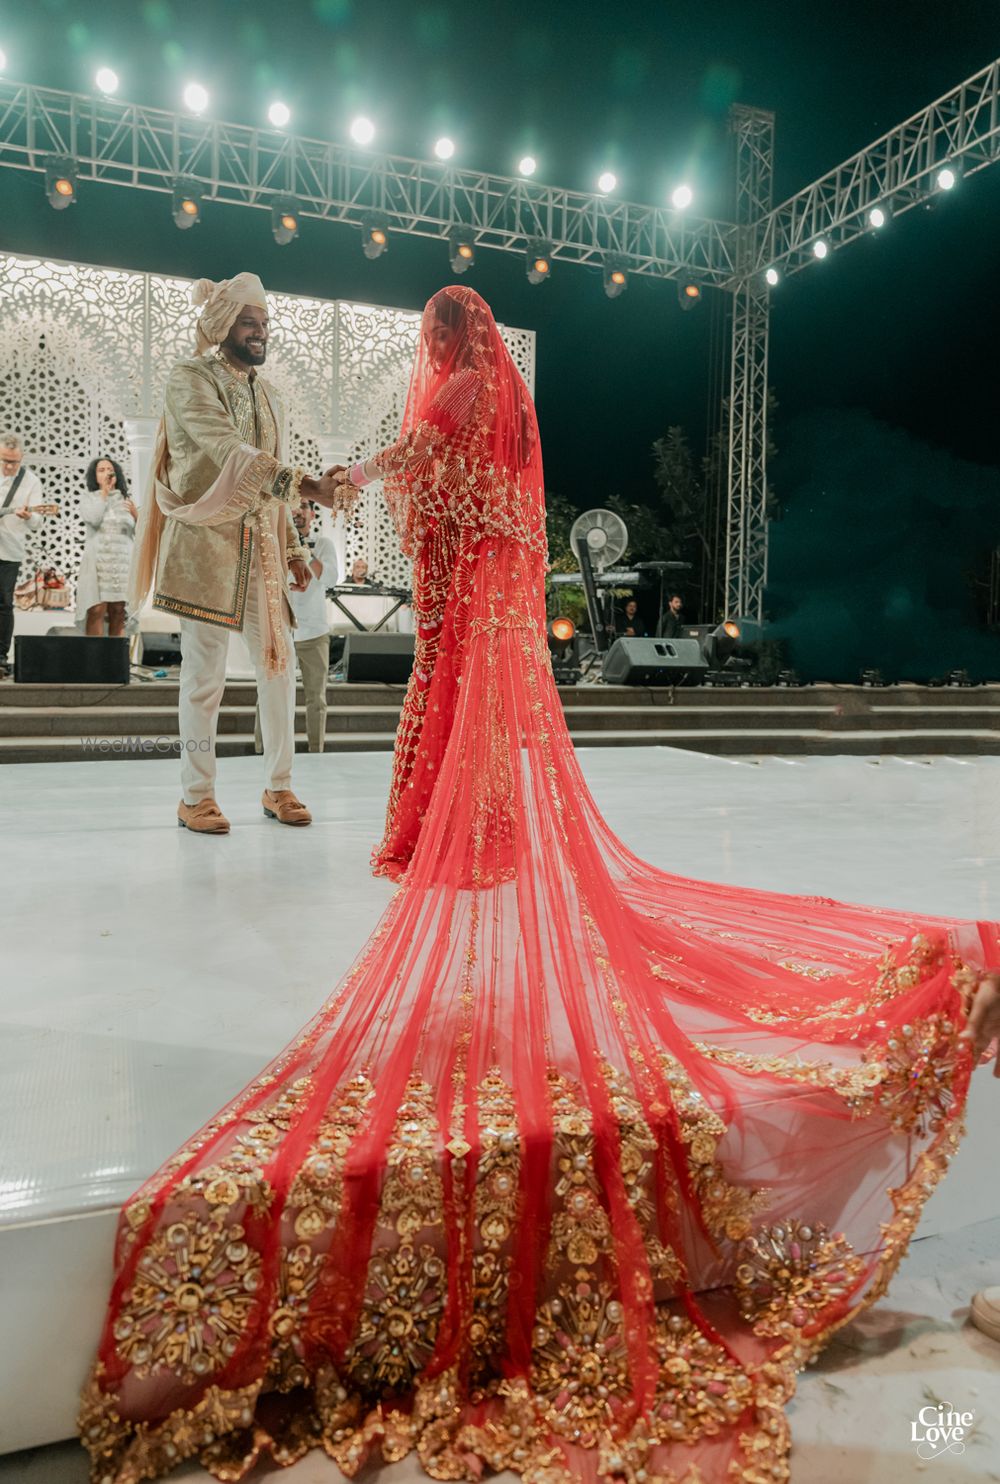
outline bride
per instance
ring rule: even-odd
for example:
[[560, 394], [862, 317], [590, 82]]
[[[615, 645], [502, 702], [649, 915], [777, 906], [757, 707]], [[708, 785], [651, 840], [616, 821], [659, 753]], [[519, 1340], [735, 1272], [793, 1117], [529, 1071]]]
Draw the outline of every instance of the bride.
[[242, 1480], [262, 1457], [287, 1465], [319, 1446], [351, 1477], [371, 1458], [395, 1461], [414, 1449], [430, 1477], [461, 1480], [508, 1468], [533, 1484], [605, 1479], [634, 1484], [788, 1479], [787, 1404], [799, 1370], [831, 1334], [883, 1293], [958, 1142], [971, 1069], [996, 1029], [998, 980], [979, 981], [1000, 959], [999, 927], [700, 883], [653, 870], [614, 837], [588, 793], [565, 727], [544, 638], [545, 517], [541, 455], [534, 408], [484, 301], [455, 285], [428, 302], [400, 440], [344, 476], [356, 485], [379, 476], [414, 575], [417, 652], [397, 737], [387, 824], [373, 867], [402, 884], [350, 973], [292, 1044], [129, 1200], [121, 1215], [108, 1314], [79, 1424], [100, 1484], [135, 1484], [193, 1458], [219, 1480]]

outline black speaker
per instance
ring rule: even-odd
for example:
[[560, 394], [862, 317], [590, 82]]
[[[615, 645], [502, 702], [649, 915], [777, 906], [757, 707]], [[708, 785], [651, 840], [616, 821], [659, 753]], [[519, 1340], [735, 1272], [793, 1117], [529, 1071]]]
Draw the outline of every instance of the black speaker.
[[697, 682], [708, 667], [698, 641], [694, 639], [621, 638], [615, 641], [603, 660], [602, 677], [605, 682], [613, 684], [653, 686]]
[[373, 634], [351, 633], [346, 638], [343, 659], [346, 683], [368, 683], [405, 684], [409, 678], [414, 658], [414, 636], [402, 634]]
[[14, 682], [41, 684], [87, 684], [124, 685], [130, 682], [129, 645], [127, 638], [72, 636], [43, 636], [22, 635], [14, 637]]
[[142, 642], [142, 663], [146, 666], [180, 665], [181, 661], [181, 640], [179, 632], [154, 631], [143, 631], [141, 636]]

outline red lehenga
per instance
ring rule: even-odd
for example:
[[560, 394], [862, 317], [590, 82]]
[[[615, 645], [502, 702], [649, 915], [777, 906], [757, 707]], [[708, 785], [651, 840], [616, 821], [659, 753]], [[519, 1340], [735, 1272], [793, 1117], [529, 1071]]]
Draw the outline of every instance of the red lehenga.
[[883, 1293], [959, 1137], [973, 1053], [959, 1041], [975, 970], [998, 959], [998, 928], [695, 882], [655, 871], [630, 853], [601, 820], [579, 770], [553, 683], [545, 639], [542, 471], [533, 409], [485, 305], [471, 290], [449, 287], [427, 309], [458, 332], [447, 364], [437, 370], [420, 351], [402, 442], [382, 458], [390, 501], [415, 558], [420, 627], [416, 670], [400, 729], [390, 817], [376, 868], [405, 878], [352, 971], [294, 1043], [129, 1200], [121, 1216], [109, 1313], [80, 1417], [95, 1482], [155, 1479], [192, 1457], [220, 1480], [242, 1480], [260, 1456], [289, 1464], [319, 1446], [351, 1477], [373, 1456], [395, 1461], [414, 1448], [430, 1477], [462, 1480], [509, 1467], [531, 1484], [606, 1479], [635, 1484], [787, 1480], [789, 1437], [784, 1411], [798, 1371], [833, 1331]]

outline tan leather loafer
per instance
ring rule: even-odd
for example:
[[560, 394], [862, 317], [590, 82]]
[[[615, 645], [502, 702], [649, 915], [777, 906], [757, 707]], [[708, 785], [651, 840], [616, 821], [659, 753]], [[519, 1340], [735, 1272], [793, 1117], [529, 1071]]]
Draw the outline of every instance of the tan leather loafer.
[[985, 1289], [975, 1294], [971, 1303], [971, 1321], [980, 1331], [996, 1341], [1000, 1341], [1000, 1286]]
[[312, 815], [306, 806], [299, 801], [290, 789], [274, 791], [265, 790], [262, 799], [263, 810], [266, 817], [277, 819], [280, 823], [297, 826], [309, 825], [312, 821]]
[[214, 834], [227, 834], [230, 830], [230, 824], [213, 798], [201, 799], [196, 805], [188, 805], [182, 801], [178, 806], [177, 817], [179, 827], [185, 828], [194, 832]]

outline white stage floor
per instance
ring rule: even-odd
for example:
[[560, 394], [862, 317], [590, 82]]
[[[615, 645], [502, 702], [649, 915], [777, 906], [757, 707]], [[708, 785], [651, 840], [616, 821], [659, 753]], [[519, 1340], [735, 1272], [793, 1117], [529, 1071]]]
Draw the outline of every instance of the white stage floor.
[[[0, 1004], [0, 1269], [19, 1275], [0, 1304], [6, 1354], [0, 1355], [0, 1453], [68, 1435], [73, 1396], [93, 1344], [108, 1280], [115, 1210], [127, 1194], [286, 1043], [332, 990], [373, 928], [393, 889], [368, 875], [368, 852], [379, 835], [391, 761], [390, 754], [298, 756], [294, 784], [317, 818], [310, 830], [288, 830], [261, 816], [259, 758], [223, 760], [218, 798], [234, 827], [226, 838], [199, 838], [176, 828], [176, 762], [23, 765], [0, 772], [4, 833], [4, 984]], [[581, 755], [588, 779], [611, 825], [642, 857], [682, 874], [957, 916], [1000, 918], [1000, 758], [920, 761], [852, 758], [732, 760], [668, 749], [595, 749]], [[970, 1137], [920, 1229], [941, 1231], [1000, 1216], [1000, 1192], [981, 1176], [999, 1106], [997, 1086], [985, 1071], [976, 1077]], [[37, 1379], [44, 1366], [49, 1382], [40, 1400]]]

